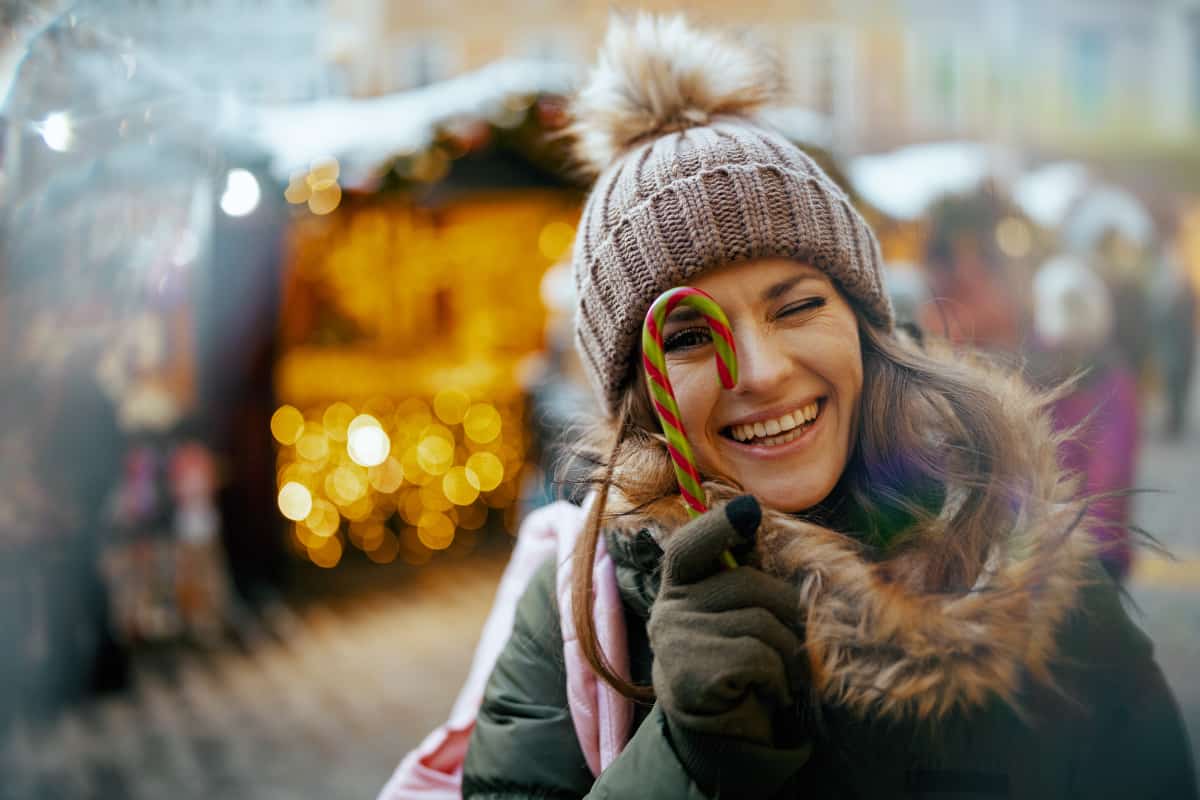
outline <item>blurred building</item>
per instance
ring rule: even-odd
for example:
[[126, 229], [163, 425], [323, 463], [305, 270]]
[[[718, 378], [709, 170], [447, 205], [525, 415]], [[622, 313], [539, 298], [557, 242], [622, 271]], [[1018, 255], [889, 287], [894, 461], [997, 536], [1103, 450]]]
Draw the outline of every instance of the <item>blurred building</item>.
[[[769, 2], [762, 0], [733, 4], [694, 0], [687, 2], [645, 2], [638, 6], [658, 10], [685, 9], [698, 20], [749, 29], [775, 47], [782, 56], [799, 104], [830, 116], [839, 149], [848, 153], [879, 150], [914, 141], [954, 138], [985, 138], [1052, 150], [1088, 145], [1104, 149], [1134, 142], [1170, 145], [1200, 134], [1200, 2], [1196, 0], [1052, 0], [1043, 3], [1026, 0], [893, 0], [887, 3]], [[369, 0], [329, 0], [330, 23], [322, 37], [323, 54], [337, 64], [351, 94], [372, 95], [418, 86], [470, 70], [497, 58], [514, 56], [583, 63], [589, 61], [606, 25], [609, 2], [533, 0], [482, 5], [464, 2], [397, 4]]]

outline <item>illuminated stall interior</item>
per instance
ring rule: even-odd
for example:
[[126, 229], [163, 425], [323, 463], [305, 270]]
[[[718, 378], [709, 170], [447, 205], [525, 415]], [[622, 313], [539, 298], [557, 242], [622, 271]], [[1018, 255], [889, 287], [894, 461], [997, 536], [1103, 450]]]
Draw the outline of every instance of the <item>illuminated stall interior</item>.
[[376, 563], [425, 564], [438, 552], [468, 553], [489, 520], [512, 532], [530, 451], [522, 376], [531, 358], [544, 348], [545, 313], [539, 288], [545, 271], [569, 252], [579, 208], [580, 191], [560, 177], [561, 154], [541, 143], [560, 106], [554, 97], [523, 98], [519, 125], [470, 120], [438, 133], [428, 150], [395, 160], [381, 174], [374, 191], [341, 193], [337, 160], [329, 157], [293, 179], [285, 195], [295, 208], [286, 233], [278, 357], [273, 375], [278, 406], [270, 422], [277, 448], [277, 503], [291, 526], [289, 545], [294, 554], [321, 567], [335, 567], [354, 549]]

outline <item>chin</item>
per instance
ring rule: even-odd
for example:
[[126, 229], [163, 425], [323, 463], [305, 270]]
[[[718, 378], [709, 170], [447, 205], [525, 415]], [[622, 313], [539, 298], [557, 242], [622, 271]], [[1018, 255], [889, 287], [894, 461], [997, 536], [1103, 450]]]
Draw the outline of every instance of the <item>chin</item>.
[[761, 504], [771, 509], [785, 513], [798, 513], [812, 508], [827, 498], [832, 491], [836, 481], [816, 485], [799, 486], [793, 485], [768, 485], [757, 488], [751, 483], [744, 483], [743, 486], [758, 499]]

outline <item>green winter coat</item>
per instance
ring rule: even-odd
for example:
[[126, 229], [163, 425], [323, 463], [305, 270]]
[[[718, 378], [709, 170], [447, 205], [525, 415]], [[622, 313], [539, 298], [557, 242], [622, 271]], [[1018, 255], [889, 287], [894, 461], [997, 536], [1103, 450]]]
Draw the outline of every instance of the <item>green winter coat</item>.
[[[1022, 713], [996, 698], [971, 713], [955, 713], [931, 723], [855, 717], [829, 707], [808, 722], [809, 742], [797, 749], [768, 752], [730, 740], [722, 768], [744, 773], [742, 797], [767, 798], [1194, 798], [1197, 792], [1187, 740], [1175, 702], [1152, 655], [1151, 644], [1122, 608], [1116, 587], [1097, 571], [1060, 628], [1055, 679], [1059, 691], [1035, 687], [1022, 696]], [[538, 573], [519, 605], [513, 633], [490, 679], [465, 763], [463, 797], [472, 800], [537, 798], [700, 798], [705, 796], [685, 770], [657, 706], [638, 708], [629, 745], [598, 779], [593, 778], [576, 739], [567, 701], [563, 648], [555, 596], [553, 564], [547, 563]], [[647, 533], [630, 537], [610, 533], [608, 540], [626, 610], [632, 678], [649, 684], [652, 660], [644, 628], [658, 582], [658, 545]]]

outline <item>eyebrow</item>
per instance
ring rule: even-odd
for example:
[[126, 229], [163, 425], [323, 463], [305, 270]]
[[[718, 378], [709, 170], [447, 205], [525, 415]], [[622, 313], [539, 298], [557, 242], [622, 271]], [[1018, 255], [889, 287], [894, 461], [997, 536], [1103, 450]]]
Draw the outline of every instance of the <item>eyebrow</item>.
[[[805, 273], [787, 278], [776, 283], [767, 288], [761, 295], [762, 300], [768, 302], [778, 299], [799, 284], [807, 281], [822, 282], [821, 276]], [[668, 323], [688, 323], [697, 321], [702, 318], [700, 313], [690, 306], [680, 305], [675, 308], [667, 319]]]

